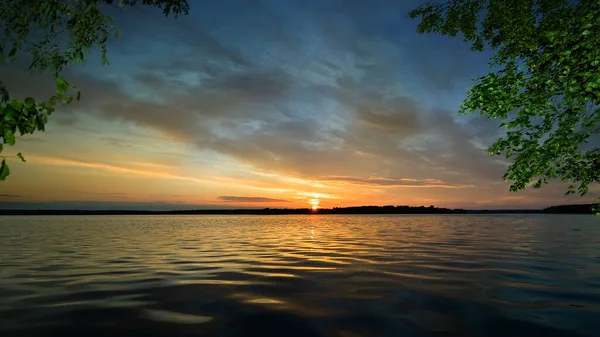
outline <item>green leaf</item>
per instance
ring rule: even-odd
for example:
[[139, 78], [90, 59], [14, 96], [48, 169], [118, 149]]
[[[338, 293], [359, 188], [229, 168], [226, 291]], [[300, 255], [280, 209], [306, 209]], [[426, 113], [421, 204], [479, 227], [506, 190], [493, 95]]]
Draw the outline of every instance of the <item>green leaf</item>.
[[34, 106], [35, 104], [35, 99], [31, 97], [26, 97], [24, 101], [25, 105], [25, 107], [30, 108]]
[[0, 144], [0, 153], [1, 153], [3, 149], [3, 145], [1, 142]]
[[16, 110], [19, 111], [23, 108], [23, 101], [19, 100], [14, 100], [10, 101], [9, 105]]
[[460, 109], [461, 113], [478, 113], [489, 118], [509, 119], [503, 126], [510, 131], [489, 148], [490, 155], [502, 153], [514, 161], [509, 165], [505, 179], [511, 181], [510, 190], [517, 191], [529, 186], [539, 188], [550, 180], [559, 179], [566, 182], [575, 182], [577, 187], [570, 188], [567, 194], [586, 194], [589, 185], [600, 183], [600, 148], [585, 146], [591, 136], [600, 134], [600, 118], [595, 121], [590, 116], [599, 115], [588, 107], [600, 107], [600, 73], [597, 68], [600, 64], [594, 39], [590, 38], [600, 22], [595, 9], [587, 8], [593, 1], [534, 1], [462, 0], [450, 1], [440, 0], [426, 3], [409, 12], [409, 17], [419, 20], [416, 31], [452, 36], [462, 33], [464, 40], [473, 43], [472, 50], [478, 50], [477, 46], [486, 46], [492, 55], [489, 62], [491, 68], [488, 74], [477, 79], [468, 91]]
[[10, 171], [8, 165], [6, 164], [6, 160], [2, 160], [2, 162], [0, 165], [0, 181], [4, 181], [6, 178], [10, 173]]
[[26, 126], [22, 123], [21, 123], [17, 125], [17, 128], [21, 135], [25, 135], [23, 134], [27, 133], [25, 128]]
[[17, 156], [22, 162], [26, 162], [26, 161], [22, 154], [19, 152], [18, 154], [17, 152]]
[[45, 130], [45, 125], [43, 117], [41, 115], [37, 115], [35, 120], [36, 124], [38, 130], [43, 131]]
[[[32, 118], [27, 121], [28, 125], [27, 124], [28, 129], [33, 130], [37, 129], [36, 128], [37, 123], [36, 122], [37, 118]], [[33, 131], [32, 132], [33, 134]]]
[[16, 121], [14, 117], [13, 116], [13, 115], [6, 113], [8, 114], [5, 114], [4, 120], [10, 125], [14, 124], [15, 122], [16, 124]]
[[61, 96], [68, 90], [69, 86], [68, 82], [63, 78], [59, 76], [59, 77], [56, 78], [57, 92], [58, 95]]
[[14, 145], [15, 143], [15, 137], [13, 131], [9, 129], [6, 129], [4, 133], [4, 143], [8, 144], [9, 145]]
[[8, 59], [11, 60], [13, 60], [15, 58], [17, 51], [17, 46], [15, 43], [13, 47], [10, 51], [8, 55]]
[[[96, 48], [100, 49], [103, 63], [107, 65], [107, 44], [112, 36], [118, 36], [118, 31], [109, 12], [100, 11], [102, 4], [117, 4], [117, 0], [82, 0], [72, 1], [40, 0], [24, 1], [11, 0], [0, 3], [0, 20], [3, 24], [0, 39], [0, 63], [27, 55], [29, 59], [23, 66], [31, 72], [47, 74], [55, 79], [56, 93], [45, 100], [38, 100], [27, 96], [32, 95], [33, 85], [29, 86], [23, 93], [19, 93], [19, 100], [12, 100], [8, 89], [0, 83], [0, 144], [15, 144], [15, 133], [28, 134], [33, 133], [37, 130], [44, 130], [49, 115], [54, 111], [57, 103], [70, 104], [74, 99], [81, 100], [81, 94], [66, 79], [62, 77], [65, 69], [77, 62], [84, 62], [86, 57]], [[155, 7], [167, 14], [187, 14], [190, 0], [120, 0], [121, 6]]]

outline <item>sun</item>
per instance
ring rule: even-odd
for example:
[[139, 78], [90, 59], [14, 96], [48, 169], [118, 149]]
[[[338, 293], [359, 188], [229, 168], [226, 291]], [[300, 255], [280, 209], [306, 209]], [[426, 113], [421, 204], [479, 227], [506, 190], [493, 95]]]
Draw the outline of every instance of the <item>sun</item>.
[[311, 209], [314, 211], [318, 209], [319, 209], [320, 200], [318, 198], [314, 198], [312, 199], [307, 203], [311, 205]]

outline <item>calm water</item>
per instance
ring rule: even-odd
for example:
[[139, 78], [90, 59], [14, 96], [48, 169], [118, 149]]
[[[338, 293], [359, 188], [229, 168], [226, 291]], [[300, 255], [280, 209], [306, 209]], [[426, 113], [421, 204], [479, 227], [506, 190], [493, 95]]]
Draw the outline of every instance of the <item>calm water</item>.
[[596, 336], [600, 330], [600, 217], [590, 216], [503, 215], [396, 216], [188, 216], [0, 217], [0, 336], [341, 336]]

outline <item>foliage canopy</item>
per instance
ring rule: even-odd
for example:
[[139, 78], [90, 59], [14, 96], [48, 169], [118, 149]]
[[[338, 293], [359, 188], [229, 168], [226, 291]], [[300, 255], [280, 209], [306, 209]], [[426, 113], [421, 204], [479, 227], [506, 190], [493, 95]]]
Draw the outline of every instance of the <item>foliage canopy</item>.
[[[37, 73], [48, 72], [54, 77], [56, 85], [56, 94], [42, 101], [36, 101], [32, 96], [21, 99], [11, 97], [9, 90], [0, 80], [0, 154], [3, 149], [3, 144], [15, 145], [15, 133], [32, 134], [37, 130], [44, 131], [48, 118], [55, 109], [57, 104], [69, 104], [75, 99], [80, 100], [80, 94], [61, 74], [64, 68], [71, 64], [83, 62], [95, 47], [100, 49], [103, 64], [108, 64], [107, 53], [107, 42], [109, 38], [118, 36], [118, 31], [113, 22], [113, 18], [105, 14], [105, 9], [111, 6], [119, 8], [138, 5], [150, 6], [162, 9], [164, 16], [187, 14], [189, 9], [188, 0], [4, 0], [0, 6], [0, 64], [13, 61], [18, 57], [28, 61], [28, 70]], [[5, 158], [3, 157], [0, 167], [0, 180], [5, 180], [10, 171]], [[19, 152], [17, 156], [20, 160], [26, 161]]]
[[567, 194], [578, 192], [582, 195], [587, 194], [589, 185], [600, 182], [600, 148], [588, 141], [600, 132], [600, 0], [453, 0], [444, 3], [430, 2], [411, 11], [408, 17], [420, 19], [417, 28], [418, 33], [436, 33], [453, 37], [460, 33], [473, 51], [490, 50], [494, 52], [489, 64], [494, 71], [478, 78], [467, 93], [459, 112], [464, 114], [477, 112], [487, 117], [505, 120], [502, 124], [507, 130], [506, 135], [497, 140], [488, 150], [491, 155], [503, 155], [513, 160], [503, 178], [512, 182], [509, 190], [518, 191], [531, 184], [536, 189], [554, 178], [570, 183]]

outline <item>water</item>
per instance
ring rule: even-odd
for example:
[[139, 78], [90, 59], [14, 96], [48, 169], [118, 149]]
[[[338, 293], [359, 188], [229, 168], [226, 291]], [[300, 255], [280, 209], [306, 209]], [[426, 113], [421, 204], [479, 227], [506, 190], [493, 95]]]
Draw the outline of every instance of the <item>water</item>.
[[600, 328], [600, 217], [563, 215], [333, 216], [110, 216], [0, 217], [0, 336], [341, 336], [596, 336]]

